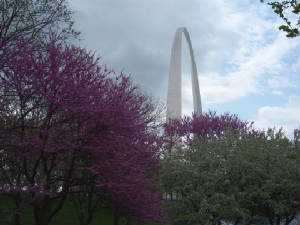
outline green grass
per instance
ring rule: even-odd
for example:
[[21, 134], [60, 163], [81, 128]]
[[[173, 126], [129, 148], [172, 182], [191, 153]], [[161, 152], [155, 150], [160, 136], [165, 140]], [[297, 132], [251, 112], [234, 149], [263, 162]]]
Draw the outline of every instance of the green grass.
[[[62, 209], [55, 215], [50, 224], [51, 225], [79, 225], [79, 220], [75, 209], [73, 203], [69, 200], [67, 200], [64, 205]], [[97, 211], [94, 215], [91, 225], [113, 225], [113, 214], [111, 209], [107, 208], [102, 209]], [[12, 209], [14, 206], [14, 202], [11, 198], [4, 196], [0, 196], [0, 225], [12, 224], [7, 221], [7, 216], [3, 210], [8, 208]], [[26, 205], [23, 209], [21, 215], [21, 225], [34, 225], [33, 209], [31, 205]], [[120, 224], [125, 224], [125, 220], [124, 218], [120, 220]]]

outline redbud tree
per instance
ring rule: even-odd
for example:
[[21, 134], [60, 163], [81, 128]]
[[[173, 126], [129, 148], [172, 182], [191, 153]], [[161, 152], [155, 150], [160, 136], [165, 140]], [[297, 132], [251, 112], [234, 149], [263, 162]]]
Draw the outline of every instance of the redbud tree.
[[165, 213], [161, 208], [162, 204], [150, 179], [150, 175], [157, 169], [161, 140], [156, 132], [155, 109], [149, 98], [141, 93], [131, 82], [129, 77], [122, 74], [117, 75], [107, 70], [105, 66], [99, 66], [99, 60], [85, 50], [57, 41], [53, 35], [50, 42], [46, 44], [46, 51], [40, 51], [35, 41], [16, 40], [13, 44], [0, 47], [1, 54], [0, 67], [0, 194], [12, 197], [16, 204], [14, 215], [15, 224], [20, 224], [21, 211], [24, 204], [32, 204], [36, 225], [47, 225], [55, 215], [63, 206], [67, 197], [77, 194], [86, 190], [120, 207], [134, 220], [145, 222], [152, 220], [162, 221], [165, 217]]
[[236, 115], [227, 113], [221, 115], [217, 115], [216, 112], [210, 111], [200, 116], [194, 114], [190, 117], [186, 116], [181, 119], [170, 119], [164, 124], [165, 136], [164, 146], [166, 150], [170, 151], [175, 148], [182, 144], [186, 146], [192, 145], [196, 142], [200, 141], [202, 142], [207, 141], [220, 140], [225, 138], [229, 131], [237, 135], [248, 137], [261, 137], [263, 133], [253, 127], [253, 122], [243, 121]]

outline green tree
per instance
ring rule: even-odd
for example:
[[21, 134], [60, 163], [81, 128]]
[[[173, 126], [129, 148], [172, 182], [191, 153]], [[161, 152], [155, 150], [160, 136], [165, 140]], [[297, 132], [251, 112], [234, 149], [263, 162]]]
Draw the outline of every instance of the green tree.
[[[272, 7], [272, 8], [276, 14], [278, 14], [283, 21], [285, 23], [279, 26], [279, 30], [286, 32], [286, 36], [291, 38], [299, 36], [300, 26], [300, 20], [299, 16], [300, 8], [300, 4], [298, 0], [290, 0], [270, 1], [260, 0], [261, 2], [265, 2]], [[297, 21], [297, 23], [296, 24], [292, 24], [291, 19], [291, 17], [296, 17]]]
[[211, 224], [220, 225], [222, 220], [228, 220], [233, 221], [236, 217], [234, 210], [234, 197], [230, 190], [230, 181], [227, 174], [229, 166], [231, 162], [230, 158], [232, 154], [229, 148], [234, 145], [234, 136], [229, 132], [223, 135], [222, 139], [212, 138], [199, 139], [194, 141], [194, 143], [185, 149], [174, 150], [170, 156], [167, 155], [163, 162], [161, 175], [162, 177], [163, 186], [169, 188], [165, 191], [176, 193], [176, 198], [169, 204], [172, 217], [172, 224]]
[[166, 155], [162, 164], [161, 177], [163, 190], [168, 193], [176, 193], [176, 197], [171, 200], [169, 205], [172, 217], [172, 224], [202, 224], [219, 225], [223, 220], [236, 224], [254, 224], [266, 221], [272, 225], [283, 223], [287, 225], [299, 214], [299, 130], [295, 130], [295, 137], [293, 141], [286, 138], [281, 130], [277, 131], [270, 129], [265, 135], [257, 135], [247, 132], [237, 132], [229, 128], [221, 132], [221, 136], [213, 135], [206, 135], [199, 138], [197, 133], [193, 133], [193, 141], [187, 145], [179, 147]]
[[[277, 132], [273, 129], [269, 129], [265, 137], [257, 140], [250, 140], [241, 147], [234, 161], [237, 164], [232, 164], [232, 171], [242, 171], [240, 174], [243, 183], [237, 184], [237, 192], [243, 193], [243, 198], [235, 198], [239, 203], [239, 207], [243, 209], [251, 212], [252, 217], [248, 222], [254, 223], [255, 219], [266, 218], [271, 225], [278, 225], [282, 222], [287, 225], [299, 214], [299, 164], [299, 131], [295, 129], [295, 139], [292, 141], [286, 138], [281, 130]], [[232, 176], [231, 181], [237, 180], [237, 177]]]

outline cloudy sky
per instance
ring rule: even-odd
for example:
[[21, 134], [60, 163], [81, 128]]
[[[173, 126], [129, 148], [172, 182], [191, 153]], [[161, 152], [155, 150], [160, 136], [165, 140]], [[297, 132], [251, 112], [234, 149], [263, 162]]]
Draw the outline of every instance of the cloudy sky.
[[[80, 45], [94, 52], [101, 57], [102, 63], [118, 72], [123, 72], [130, 74], [135, 83], [150, 95], [159, 98], [162, 102], [166, 102], [170, 57], [172, 43], [176, 29], [183, 26], [187, 27], [190, 34], [196, 60], [202, 101], [204, 111], [213, 110], [219, 113], [229, 112], [238, 115], [242, 120], [254, 121], [257, 128], [264, 129], [271, 127], [283, 127], [288, 136], [292, 137], [292, 130], [300, 126], [300, 38], [288, 39], [278, 28], [282, 21], [273, 13], [271, 8], [257, 0], [107, 0], [71, 0], [70, 5], [74, 12], [75, 27], [82, 32]], [[182, 88], [183, 98], [183, 112], [189, 116], [192, 111], [192, 98], [190, 68], [187, 46], [183, 38], [183, 84]]]

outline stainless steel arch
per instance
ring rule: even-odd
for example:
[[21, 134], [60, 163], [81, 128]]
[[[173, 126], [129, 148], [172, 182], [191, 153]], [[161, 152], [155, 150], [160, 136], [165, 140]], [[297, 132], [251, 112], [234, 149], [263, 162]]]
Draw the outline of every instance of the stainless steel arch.
[[195, 61], [191, 42], [189, 34], [185, 27], [177, 28], [172, 46], [172, 50], [170, 62], [170, 68], [168, 85], [167, 108], [167, 118], [181, 118], [182, 110], [182, 102], [181, 85], [182, 81], [181, 74], [181, 67], [182, 61], [181, 63], [182, 40], [182, 33], [184, 33], [189, 49], [191, 65], [191, 69], [192, 89], [193, 97], [194, 113], [199, 116], [202, 115], [201, 97], [200, 94], [198, 78], [197, 73], [197, 69]]

